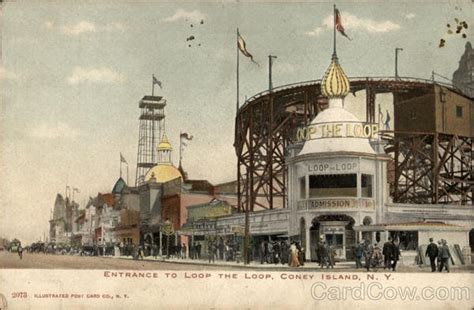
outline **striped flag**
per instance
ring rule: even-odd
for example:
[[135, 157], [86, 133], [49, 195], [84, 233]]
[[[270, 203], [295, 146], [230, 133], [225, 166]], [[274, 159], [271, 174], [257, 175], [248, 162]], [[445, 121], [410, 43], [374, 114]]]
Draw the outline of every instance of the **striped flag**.
[[128, 165], [128, 163], [122, 154], [120, 152], [120, 158], [121, 162], [122, 162]]
[[162, 90], [162, 82], [156, 79], [156, 78], [153, 74], [153, 84], [157, 84]]
[[238, 32], [238, 40], [237, 45], [239, 49], [242, 53], [245, 56], [251, 59], [251, 61], [258, 65], [258, 63], [253, 59], [253, 55], [247, 50], [246, 43], [242, 36]]
[[351, 40], [352, 40], [345, 32], [345, 30], [342, 24], [342, 20], [341, 15], [338, 9], [335, 9], [335, 16], [336, 14], [335, 21], [335, 26], [337, 31], [339, 32], [348, 39]]

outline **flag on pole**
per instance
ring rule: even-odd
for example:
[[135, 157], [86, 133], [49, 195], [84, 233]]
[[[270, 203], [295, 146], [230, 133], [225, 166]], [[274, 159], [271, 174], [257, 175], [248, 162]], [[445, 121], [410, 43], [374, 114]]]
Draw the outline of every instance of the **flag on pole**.
[[345, 32], [345, 30], [342, 24], [342, 20], [341, 15], [338, 9], [335, 9], [336, 18], [335, 19], [335, 26], [337, 31], [339, 32], [348, 39], [351, 40], [352, 40]]
[[73, 191], [79, 193], [80, 193], [79, 189], [77, 188], [73, 188]]
[[181, 139], [184, 139], [189, 141], [193, 139], [193, 136], [187, 133], [181, 133], [180, 136]]
[[156, 79], [156, 78], [153, 74], [152, 78], [153, 76], [153, 85], [157, 84], [161, 89], [162, 87], [162, 82]]
[[253, 59], [253, 55], [247, 50], [246, 43], [242, 36], [238, 32], [238, 40], [237, 44], [238, 48], [242, 53], [245, 56], [251, 59], [251, 61], [258, 65], [258, 63]]
[[188, 133], [182, 132], [180, 134], [180, 166], [181, 164], [182, 154], [184, 151], [185, 147], [187, 147], [187, 141], [191, 141], [193, 138], [193, 136]]
[[120, 158], [121, 162], [122, 162], [128, 165], [128, 163], [122, 154], [120, 152]]
[[187, 133], [182, 133], [180, 134], [181, 150], [183, 150], [187, 145], [186, 141], [191, 141], [193, 138], [193, 136]]

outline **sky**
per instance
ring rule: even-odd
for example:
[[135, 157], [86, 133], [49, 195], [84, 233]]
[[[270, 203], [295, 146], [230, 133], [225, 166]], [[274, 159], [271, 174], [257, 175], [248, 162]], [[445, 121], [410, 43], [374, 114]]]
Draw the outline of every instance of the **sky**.
[[[75, 198], [81, 205], [99, 192], [110, 192], [119, 175], [121, 152], [129, 164], [129, 181], [133, 185], [135, 176], [138, 130], [138, 100], [151, 93], [152, 73], [163, 83], [163, 89], [155, 88], [155, 93], [166, 98], [166, 134], [174, 147], [173, 160], [177, 166], [180, 131], [187, 132], [194, 136], [183, 154], [183, 165], [191, 179], [207, 179], [215, 184], [236, 179], [236, 158], [233, 144], [236, 92], [236, 27], [240, 31], [259, 66], [240, 56], [240, 102], [268, 87], [268, 55], [277, 55], [273, 69], [273, 83], [275, 87], [291, 83], [320, 79], [329, 64], [332, 52], [332, 2], [213, 2], [191, 3], [187, 2], [67, 1], [7, 1], [1, 8], [0, 119], [0, 236], [34, 242], [47, 233], [50, 214], [57, 193], [64, 194], [66, 185], [78, 188]], [[337, 51], [340, 62], [348, 76], [394, 76], [394, 48], [404, 48], [399, 54], [399, 75], [430, 79], [432, 71], [449, 78], [457, 68], [466, 43], [474, 38], [468, 28], [468, 38], [446, 34], [446, 23], [455, 24], [454, 18], [473, 22], [472, 1], [385, 1], [349, 2], [337, 2], [346, 32], [352, 40], [337, 35]], [[348, 108], [361, 118], [364, 114], [364, 99], [348, 97]], [[389, 108], [390, 98], [381, 98], [383, 105]], [[441, 38], [447, 40], [444, 48], [437, 47]], [[196, 38], [191, 41], [185, 41], [192, 35]]]

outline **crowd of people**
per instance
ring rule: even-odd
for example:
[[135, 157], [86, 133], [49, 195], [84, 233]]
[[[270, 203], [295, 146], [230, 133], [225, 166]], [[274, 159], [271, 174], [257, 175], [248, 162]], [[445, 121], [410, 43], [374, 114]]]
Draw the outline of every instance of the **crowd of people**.
[[383, 267], [383, 268], [395, 271], [396, 267], [401, 255], [399, 244], [393, 239], [389, 237], [387, 242], [384, 243], [382, 249], [377, 242], [373, 246], [369, 240], [363, 240], [356, 246], [355, 251], [356, 268], [363, 268], [362, 259], [364, 259], [366, 271], [370, 271], [370, 269], [377, 269]]
[[[146, 256], [152, 256], [156, 258], [159, 254], [168, 258], [186, 259], [187, 258], [195, 260], [208, 258], [209, 263], [213, 263], [217, 260], [241, 262], [241, 253], [238, 242], [226, 241], [216, 238], [207, 240], [207, 253], [202, 254], [202, 244], [198, 242], [187, 245], [185, 243], [174, 245], [163, 246], [160, 253], [157, 244], [148, 245], [120, 244], [95, 245], [79, 247], [40, 243], [34, 243], [24, 248], [19, 246], [17, 251], [21, 260], [24, 251], [28, 253], [36, 253], [89, 256], [131, 256], [135, 259], [142, 259]], [[295, 267], [303, 266], [305, 262], [305, 251], [299, 242], [284, 240], [262, 240], [259, 245], [255, 244], [249, 255], [251, 260], [258, 261], [262, 264], [280, 264]], [[382, 268], [395, 271], [401, 255], [399, 243], [390, 237], [381, 248], [378, 243], [371, 244], [370, 240], [364, 240], [357, 244], [354, 249], [356, 268], [364, 268], [362, 261], [364, 260], [366, 270]], [[430, 238], [430, 243], [427, 247], [424, 256], [429, 258], [432, 272], [445, 270], [450, 273], [450, 263], [452, 257], [446, 240], [440, 239], [437, 244]], [[335, 268], [336, 247], [322, 238], [320, 239], [315, 250], [316, 260], [321, 268]]]

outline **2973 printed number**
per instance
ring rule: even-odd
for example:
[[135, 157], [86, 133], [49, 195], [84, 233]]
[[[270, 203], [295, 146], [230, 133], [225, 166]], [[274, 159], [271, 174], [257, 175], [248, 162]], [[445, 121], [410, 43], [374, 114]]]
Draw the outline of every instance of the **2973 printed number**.
[[11, 295], [12, 298], [27, 298], [27, 292], [12, 292]]

